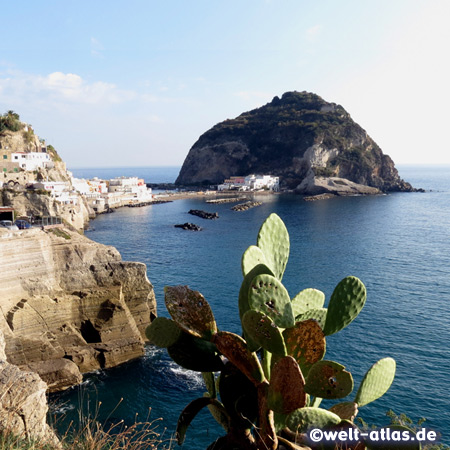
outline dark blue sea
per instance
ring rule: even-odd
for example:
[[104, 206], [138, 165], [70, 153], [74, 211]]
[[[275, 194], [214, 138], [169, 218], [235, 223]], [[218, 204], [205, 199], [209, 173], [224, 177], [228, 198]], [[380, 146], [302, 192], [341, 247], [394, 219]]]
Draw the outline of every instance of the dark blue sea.
[[[345, 365], [354, 375], [356, 390], [366, 370], [380, 358], [391, 356], [397, 361], [397, 375], [391, 388], [384, 397], [360, 409], [359, 415], [369, 424], [384, 425], [390, 423], [385, 414], [389, 409], [406, 414], [415, 420], [425, 416], [428, 426], [442, 433], [444, 443], [450, 443], [450, 176], [450, 167], [430, 167], [402, 166], [399, 174], [414, 186], [424, 188], [426, 193], [401, 193], [371, 197], [338, 198], [317, 202], [304, 202], [300, 196], [288, 195], [261, 196], [263, 205], [244, 212], [232, 212], [229, 204], [209, 206], [200, 199], [192, 199], [134, 209], [125, 208], [95, 219], [87, 236], [95, 241], [117, 247], [124, 259], [147, 263], [148, 276], [155, 287], [159, 315], [166, 315], [163, 297], [164, 285], [186, 284], [202, 292], [211, 305], [220, 329], [240, 332], [237, 308], [237, 298], [241, 281], [240, 258], [245, 248], [255, 243], [260, 224], [274, 211], [284, 220], [290, 234], [291, 254], [283, 281], [292, 297], [303, 288], [313, 287], [324, 291], [328, 299], [337, 283], [347, 275], [355, 275], [365, 283], [368, 293], [367, 303], [359, 317], [345, 330], [327, 339], [327, 359], [333, 359]], [[86, 375], [83, 385], [51, 397], [53, 415], [76, 419], [80, 399], [102, 402], [99, 418], [103, 420], [134, 422], [136, 412], [143, 419], [151, 407], [151, 418], [163, 418], [159, 429], [167, 428], [167, 435], [173, 432], [179, 413], [188, 402], [202, 395], [205, 390], [199, 375], [182, 369], [170, 361], [165, 351], [149, 346], [144, 357], [113, 369]], [[174, 182], [179, 168], [134, 169], [91, 169], [87, 172], [72, 170], [76, 176], [109, 178], [120, 175], [143, 177], [148, 182]], [[222, 432], [205, 412], [194, 420], [183, 449], [201, 450]], [[214, 221], [203, 220], [186, 214], [191, 209], [218, 211], [220, 218]], [[204, 227], [199, 234], [178, 229], [172, 225], [192, 221]]]

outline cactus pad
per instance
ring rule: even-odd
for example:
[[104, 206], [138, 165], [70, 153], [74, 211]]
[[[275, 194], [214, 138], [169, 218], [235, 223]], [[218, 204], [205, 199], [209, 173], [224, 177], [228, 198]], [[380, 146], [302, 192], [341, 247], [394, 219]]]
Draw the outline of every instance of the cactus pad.
[[250, 352], [244, 339], [234, 333], [228, 332], [219, 332], [213, 337], [213, 341], [216, 345], [218, 350], [232, 363], [240, 370], [256, 385], [260, 383], [265, 379], [261, 365], [255, 353]]
[[242, 319], [242, 323], [245, 334], [247, 336], [260, 347], [268, 351], [277, 355], [284, 356], [286, 355], [286, 348], [283, 337], [280, 330], [273, 322], [271, 318], [259, 311], [250, 310], [245, 313]]
[[[239, 313], [241, 321], [245, 312], [250, 311], [249, 300], [249, 290], [252, 282], [254, 278], [258, 275], [262, 274], [266, 274], [273, 275], [272, 271], [266, 266], [262, 264], [258, 264], [245, 276], [240, 287], [238, 304], [239, 306]], [[260, 346], [252, 341], [248, 336], [247, 337], [244, 329], [244, 336], [250, 350], [253, 351], [259, 350]]]
[[358, 413], [358, 405], [353, 402], [344, 402], [332, 406], [332, 407], [328, 410], [336, 414], [343, 420], [348, 420], [353, 422]]
[[294, 317], [292, 312], [292, 308], [288, 292], [279, 280], [272, 276], [263, 274], [255, 277], [252, 282], [249, 291], [249, 302], [250, 308], [263, 313], [270, 317], [276, 325], [282, 328], [292, 327], [294, 324]]
[[233, 420], [243, 424], [244, 422], [246, 429], [249, 425], [249, 421], [254, 422], [258, 416], [257, 395], [257, 390], [251, 381], [235, 366], [231, 362], [227, 362], [224, 367], [220, 375], [218, 387], [221, 400], [226, 410]]
[[319, 324], [322, 329], [324, 328], [327, 314], [327, 309], [325, 308], [316, 308], [318, 309], [313, 309], [309, 310], [306, 312], [297, 316], [296, 317], [295, 322], [299, 322], [308, 320], [309, 319], [314, 319]]
[[195, 417], [205, 406], [214, 405], [220, 408], [221, 404], [215, 399], [207, 397], [202, 397], [194, 400], [187, 405], [181, 413], [178, 420], [176, 431], [176, 436], [178, 445], [182, 445], [184, 442], [187, 429]]
[[297, 409], [305, 406], [306, 402], [306, 394], [304, 390], [305, 381], [301, 371], [295, 359], [290, 356], [285, 356], [278, 361], [272, 368], [270, 384], [268, 390], [268, 404], [269, 408], [278, 413], [283, 414], [288, 414]]
[[288, 232], [284, 223], [277, 214], [272, 213], [265, 221], [261, 227], [258, 235], [257, 244], [264, 254], [269, 266], [274, 272], [276, 277], [281, 281], [289, 257], [290, 245]]
[[324, 332], [326, 336], [336, 333], [347, 326], [357, 317], [364, 305], [366, 300], [366, 289], [363, 283], [356, 277], [351, 276], [345, 278], [336, 286], [330, 299], [324, 328]]
[[322, 308], [324, 304], [325, 300], [325, 294], [321, 291], [313, 288], [309, 288], [303, 290], [296, 295], [292, 300], [292, 307], [294, 315], [295, 316], [305, 313], [309, 310], [314, 309]]
[[396, 363], [394, 359], [390, 358], [385, 358], [380, 360], [376, 363], [367, 371], [355, 397], [355, 401], [359, 406], [363, 406], [377, 399], [386, 393], [394, 380], [396, 369]]
[[342, 398], [348, 395], [353, 389], [353, 379], [351, 373], [344, 370], [345, 367], [335, 362], [326, 360], [324, 361], [319, 361], [311, 367], [306, 378], [305, 391], [312, 396], [328, 399], [333, 399]]
[[340, 417], [329, 411], [320, 408], [304, 407], [306, 408], [301, 408], [289, 414], [286, 421], [286, 425], [294, 432], [305, 432], [311, 428], [324, 428], [331, 425], [336, 425], [341, 422]]
[[311, 366], [324, 357], [326, 349], [326, 342], [324, 334], [320, 326], [316, 320], [309, 319], [302, 322], [297, 322], [293, 327], [285, 329], [283, 332], [287, 353], [295, 359], [299, 365], [304, 375], [306, 376]]
[[213, 398], [217, 397], [216, 386], [216, 381], [213, 373], [211, 372], [202, 372], [202, 377], [205, 383], [206, 389], [207, 387], [208, 395], [209, 397]]
[[252, 245], [244, 252], [241, 260], [241, 264], [242, 272], [244, 277], [256, 266], [260, 264], [267, 266], [269, 265], [264, 254], [260, 248], [254, 245]]
[[176, 343], [167, 348], [170, 357], [178, 364], [186, 369], [201, 372], [213, 372], [220, 371], [223, 367], [223, 362], [218, 354], [216, 346], [210, 342], [193, 336], [187, 333], [183, 332], [181, 336]]
[[210, 306], [201, 293], [190, 289], [186, 286], [166, 286], [164, 290], [165, 292], [165, 301], [167, 309], [174, 320], [182, 329], [194, 336], [210, 340], [213, 334], [217, 333], [217, 326]]
[[174, 321], [168, 318], [162, 317], [156, 317], [150, 324], [146, 329], [146, 336], [151, 344], [155, 345], [159, 347], [166, 348], [174, 344], [180, 338], [182, 331]]

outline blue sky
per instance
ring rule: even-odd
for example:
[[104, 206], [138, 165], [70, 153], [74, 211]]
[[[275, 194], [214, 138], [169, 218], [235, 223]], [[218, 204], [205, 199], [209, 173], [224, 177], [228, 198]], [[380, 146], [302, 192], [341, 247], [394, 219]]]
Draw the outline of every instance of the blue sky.
[[95, 167], [181, 165], [190, 148], [202, 133], [218, 122], [267, 103], [276, 95], [295, 90], [315, 92], [326, 100], [341, 104], [396, 163], [450, 163], [446, 131], [449, 123], [450, 83], [450, 0], [444, 0], [188, 0], [88, 0], [19, 0], [12, 2], [2, 1], [0, 52], [0, 113], [12, 109], [42, 137], [55, 146], [69, 167]]

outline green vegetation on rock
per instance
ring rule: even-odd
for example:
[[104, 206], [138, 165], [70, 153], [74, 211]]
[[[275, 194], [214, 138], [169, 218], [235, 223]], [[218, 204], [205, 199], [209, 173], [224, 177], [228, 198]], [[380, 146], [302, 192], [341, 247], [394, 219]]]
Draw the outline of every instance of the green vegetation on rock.
[[19, 114], [15, 113], [15, 112], [11, 110], [0, 116], [0, 133], [7, 130], [14, 132], [20, 131], [24, 126], [22, 122], [20, 122], [20, 118]]
[[[222, 183], [225, 179], [235, 175], [245, 176], [252, 173], [279, 176], [283, 188], [295, 189], [312, 172], [317, 176], [332, 176], [344, 178], [356, 183], [374, 187], [384, 191], [407, 191], [413, 189], [410, 185], [401, 180], [393, 162], [368, 135], [351, 117], [341, 105], [327, 102], [313, 92], [285, 92], [281, 98], [276, 97], [270, 102], [258, 108], [219, 123], [200, 136], [187, 155], [176, 182], [185, 185], [200, 185]], [[314, 152], [318, 154], [318, 158], [312, 156]], [[323, 161], [317, 163], [324, 156]]]

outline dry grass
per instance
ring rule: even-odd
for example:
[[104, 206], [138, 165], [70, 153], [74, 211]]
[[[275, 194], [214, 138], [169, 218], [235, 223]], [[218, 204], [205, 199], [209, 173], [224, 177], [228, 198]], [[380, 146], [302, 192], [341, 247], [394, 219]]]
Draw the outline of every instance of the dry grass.
[[[0, 450], [152, 450], [169, 450], [174, 448], [175, 441], [169, 436], [165, 436], [165, 429], [161, 429], [161, 423], [162, 419], [150, 420], [150, 408], [145, 420], [138, 420], [137, 413], [133, 425], [127, 426], [123, 420], [107, 427], [103, 426], [97, 419], [102, 402], [97, 402], [94, 414], [78, 412], [79, 418], [77, 425], [72, 422], [68, 425], [64, 435], [59, 436], [60, 445], [50, 444], [30, 439], [23, 435], [18, 435], [8, 431], [8, 426], [5, 431], [0, 431]], [[110, 414], [111, 415], [120, 404], [120, 402]]]

